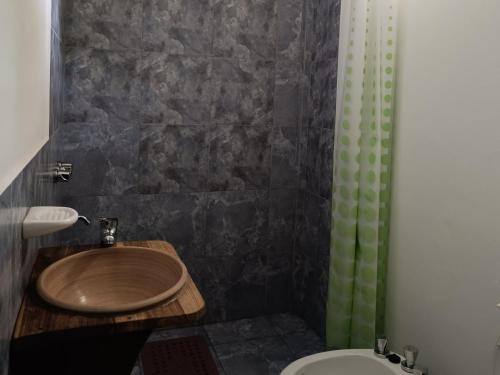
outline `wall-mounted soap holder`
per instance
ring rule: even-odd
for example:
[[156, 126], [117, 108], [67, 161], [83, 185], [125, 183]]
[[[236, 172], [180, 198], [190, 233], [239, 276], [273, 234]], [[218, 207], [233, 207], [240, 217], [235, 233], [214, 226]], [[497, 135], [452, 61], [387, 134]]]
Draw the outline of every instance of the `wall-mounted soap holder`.
[[91, 223], [85, 216], [79, 216], [77, 211], [71, 208], [65, 207], [60, 207], [40, 206], [38, 207], [31, 207], [23, 223], [23, 238], [30, 238], [44, 235], [59, 231], [69, 227], [76, 223], [80, 219], [84, 221], [87, 225]]

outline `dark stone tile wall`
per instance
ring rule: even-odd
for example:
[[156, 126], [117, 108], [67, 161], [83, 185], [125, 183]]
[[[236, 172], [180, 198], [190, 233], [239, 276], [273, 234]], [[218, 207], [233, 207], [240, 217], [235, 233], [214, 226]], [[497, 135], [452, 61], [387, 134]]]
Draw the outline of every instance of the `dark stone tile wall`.
[[[208, 320], [214, 321], [250, 317], [259, 314], [286, 311], [291, 308], [291, 284], [297, 192], [299, 185], [299, 125], [303, 52], [303, 0], [66, 0], [64, 4], [65, 88], [64, 117], [59, 142], [60, 158], [74, 163], [74, 179], [60, 187], [61, 202], [94, 219], [100, 216], [119, 217], [119, 240], [162, 239], [170, 241], [179, 251], [207, 300]], [[87, 228], [78, 227], [61, 233], [61, 241], [72, 243], [99, 242], [99, 227], [95, 223]]]
[[30, 207], [40, 205], [50, 205], [56, 201], [54, 184], [40, 177], [39, 173], [46, 171], [49, 163], [54, 163], [56, 152], [56, 140], [60, 123], [62, 118], [63, 88], [63, 62], [62, 45], [60, 37], [60, 21], [59, 4], [58, 0], [53, 0], [52, 17], [51, 44], [51, 56], [50, 139], [4, 192], [0, 196], [0, 375], [8, 375], [10, 340], [25, 287], [31, 272], [37, 249], [52, 241], [50, 237], [39, 237], [27, 240], [22, 240], [22, 223]]
[[[59, 203], [74, 207], [88, 217], [113, 216], [120, 218], [120, 240], [165, 239], [175, 244], [208, 301], [208, 321], [226, 320], [296, 309], [319, 333], [323, 333], [328, 261], [331, 177], [338, 27], [340, 0], [129, 0], [68, 0], [61, 11], [58, 0], [53, 0], [50, 140], [0, 198], [0, 375], [7, 375], [9, 341], [24, 287], [38, 248], [49, 243], [94, 243], [99, 241], [98, 226], [72, 228], [59, 236], [22, 241], [21, 224], [30, 206]], [[56, 159], [71, 161], [75, 166], [74, 180], [56, 188], [36, 175]]]
[[336, 100], [337, 69], [340, 14], [340, 0], [312, 0], [304, 2], [304, 67], [301, 123], [298, 141], [299, 146], [300, 186], [297, 211], [296, 230], [297, 234], [293, 258], [293, 308], [301, 316], [321, 335], [325, 335], [326, 302], [328, 281], [331, 216], [331, 196], [333, 168], [332, 162]]

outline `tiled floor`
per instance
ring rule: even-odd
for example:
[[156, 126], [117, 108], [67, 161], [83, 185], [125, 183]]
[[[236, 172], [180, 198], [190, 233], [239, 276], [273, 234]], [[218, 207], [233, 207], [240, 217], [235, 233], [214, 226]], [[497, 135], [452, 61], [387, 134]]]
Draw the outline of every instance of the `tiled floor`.
[[[324, 350], [324, 343], [313, 331], [308, 328], [303, 320], [291, 314], [279, 314], [269, 316], [188, 328], [156, 331], [150, 336], [149, 341], [164, 340], [187, 336], [200, 335], [206, 338], [218, 367], [221, 375], [272, 375], [279, 374], [283, 368], [298, 358]], [[141, 366], [139, 362], [131, 375], [142, 375]]]

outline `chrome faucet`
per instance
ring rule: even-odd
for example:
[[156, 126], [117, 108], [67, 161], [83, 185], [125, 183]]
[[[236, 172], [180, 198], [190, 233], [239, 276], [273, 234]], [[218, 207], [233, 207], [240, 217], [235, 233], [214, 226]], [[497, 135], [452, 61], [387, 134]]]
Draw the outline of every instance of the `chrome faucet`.
[[82, 221], [84, 223], [88, 226], [92, 223], [90, 221], [87, 217], [80, 215], [78, 216], [78, 220]]
[[118, 218], [98, 218], [101, 228], [101, 243], [106, 246], [110, 246], [115, 245], [116, 241], [118, 222]]
[[384, 358], [385, 358], [388, 353], [388, 341], [387, 337], [383, 336], [378, 336], [375, 341], [374, 354], [379, 357]]
[[427, 375], [428, 371], [426, 368], [416, 365], [416, 361], [419, 353], [419, 349], [417, 347], [410, 345], [403, 347], [404, 360], [401, 363], [401, 367], [405, 372], [410, 373], [416, 375]]
[[55, 182], [59, 181], [68, 182], [70, 179], [72, 175], [73, 171], [73, 165], [72, 163], [62, 162], [57, 162], [53, 169], [53, 175]]

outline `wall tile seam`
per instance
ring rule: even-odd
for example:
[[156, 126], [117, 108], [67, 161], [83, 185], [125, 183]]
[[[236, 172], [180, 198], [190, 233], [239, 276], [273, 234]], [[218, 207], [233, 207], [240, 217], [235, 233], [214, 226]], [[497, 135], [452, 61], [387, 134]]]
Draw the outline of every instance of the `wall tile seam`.
[[[299, 215], [299, 206], [300, 192], [302, 189], [302, 178], [303, 174], [302, 167], [302, 158], [304, 154], [302, 151], [302, 146], [303, 132], [308, 130], [304, 128], [304, 98], [305, 92], [304, 88], [305, 84], [306, 58], [306, 45], [308, 30], [306, 22], [307, 22], [307, 7], [306, 2], [312, 0], [302, 0], [302, 40], [301, 44], [302, 56], [300, 78], [300, 88], [299, 92], [300, 102], [300, 109], [298, 123], [297, 155], [298, 171], [298, 186], [296, 194], [295, 206], [294, 231], [293, 243], [291, 255], [291, 267], [292, 285], [294, 286], [291, 298], [294, 302], [296, 298], [296, 291], [294, 279], [295, 265], [293, 261], [295, 258], [297, 250]], [[307, 141], [305, 153], [307, 152]], [[293, 303], [294, 307], [297, 303]]]
[[61, 198], [67, 199], [72, 198], [109, 198], [124, 197], [122, 198], [131, 197], [146, 197], [151, 196], [174, 195], [198, 195], [206, 193], [206, 194], [227, 193], [244, 193], [261, 192], [265, 192], [279, 190], [296, 190], [293, 188], [282, 188], [278, 187], [270, 189], [269, 188], [263, 189], [248, 189], [240, 190], [236, 189], [218, 190], [203, 190], [181, 191], [164, 191], [156, 193], [143, 193], [139, 192], [135, 193], [117, 194], [98, 194], [80, 195], [62, 194]]
[[263, 192], [284, 191], [294, 191], [298, 189], [294, 187], [272, 187], [274, 188], [258, 189], [248, 189], [240, 190], [236, 189], [226, 190], [216, 190], [210, 191], [206, 190], [200, 191], [192, 191], [170, 192], [148, 193], [140, 193], [118, 194], [102, 194], [94, 195], [96, 194], [84, 195], [77, 195], [63, 194], [62, 197], [65, 198], [95, 198], [118, 197], [124, 197], [147, 196], [177, 195], [197, 195], [206, 194], [229, 193], [233, 193], [258, 192], [265, 193]]
[[[280, 14], [278, 14], [279, 0], [274, 2], [274, 15], [275, 19], [274, 30], [274, 40], [275, 44], [274, 53], [274, 60], [273, 89], [272, 87], [273, 97], [272, 122], [272, 127], [280, 129], [285, 128], [296, 128], [299, 126], [300, 114], [297, 119], [297, 123], [293, 126], [282, 126], [276, 124], [276, 87], [276, 83], [278, 80], [278, 72], [275, 65], [281, 60], [281, 58], [278, 52], [278, 45], [279, 47], [278, 38], [279, 21]], [[270, 152], [271, 158], [271, 166], [269, 182], [269, 189], [273, 189], [273, 164], [272, 159], [275, 154], [274, 147], [274, 139], [272, 133], [271, 148]], [[295, 162], [298, 171], [300, 167], [299, 156], [299, 134], [297, 138], [297, 143], [295, 147], [295, 152], [297, 156]], [[302, 25], [301, 28], [300, 33], [301, 39], [304, 32]], [[303, 21], [304, 19], [304, 14], [302, 10], [301, 15]], [[295, 227], [295, 216], [294, 214], [293, 227]], [[300, 178], [300, 173], [298, 173], [297, 180]], [[297, 181], [297, 185], [299, 185], [301, 181]], [[302, 41], [300, 48], [303, 49]], [[301, 72], [296, 72], [300, 76]], [[299, 89], [299, 98], [301, 97]], [[293, 245], [292, 249], [291, 253], [293, 253]]]
[[237, 62], [241, 61], [245, 62], [248, 61], [270, 63], [274, 63], [278, 60], [276, 57], [270, 58], [258, 57], [260, 56], [252, 57], [230, 56], [222, 56], [210, 54], [173, 53], [163, 50], [149, 50], [141, 48], [124, 48], [120, 49], [95, 47], [91, 46], [81, 46], [65, 45], [64, 42], [61, 42], [65, 51], [68, 52], [82, 50], [89, 50], [101, 52], [116, 53], [134, 52], [139, 53], [142, 55], [153, 54], [159, 54], [171, 57], [201, 58], [211, 59], [218, 61], [226, 61]]

